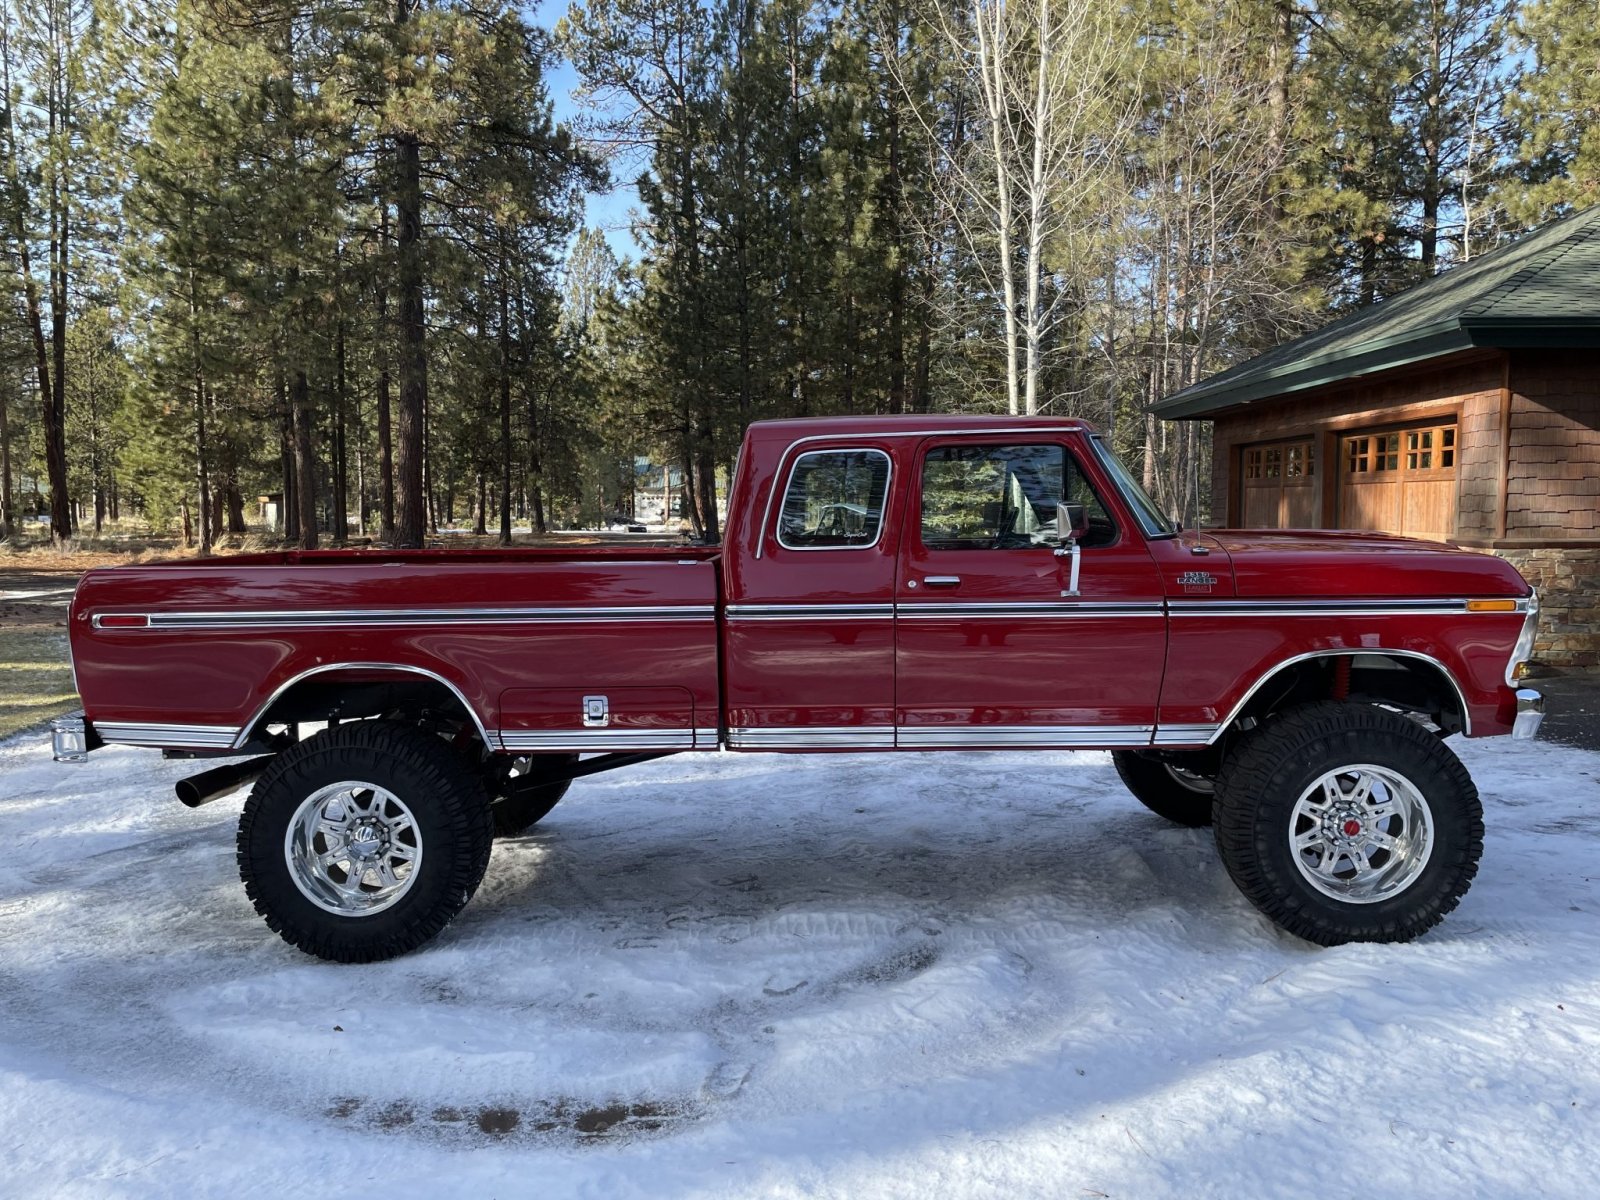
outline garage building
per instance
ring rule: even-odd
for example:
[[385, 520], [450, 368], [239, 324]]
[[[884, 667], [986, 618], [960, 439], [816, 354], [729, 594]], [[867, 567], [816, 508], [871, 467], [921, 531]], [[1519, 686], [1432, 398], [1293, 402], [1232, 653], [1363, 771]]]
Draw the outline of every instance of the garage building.
[[1511, 559], [1540, 591], [1543, 605], [1539, 658], [1552, 666], [1600, 666], [1600, 220], [1598, 205], [1552, 223], [1518, 241], [1218, 374], [1159, 402], [1154, 411], [1164, 418], [1213, 420], [1212, 509], [1216, 524], [1263, 528], [1375, 529], [1489, 550]]

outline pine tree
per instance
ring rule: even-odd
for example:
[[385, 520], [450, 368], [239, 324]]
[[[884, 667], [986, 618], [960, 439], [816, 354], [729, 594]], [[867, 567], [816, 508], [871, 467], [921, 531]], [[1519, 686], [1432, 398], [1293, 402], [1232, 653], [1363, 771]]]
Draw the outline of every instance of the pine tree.
[[1600, 202], [1600, 11], [1591, 0], [1532, 0], [1522, 8], [1517, 24], [1517, 47], [1533, 60], [1521, 73], [1506, 105], [1518, 167], [1501, 191], [1499, 200], [1516, 226], [1530, 229], [1557, 215]]

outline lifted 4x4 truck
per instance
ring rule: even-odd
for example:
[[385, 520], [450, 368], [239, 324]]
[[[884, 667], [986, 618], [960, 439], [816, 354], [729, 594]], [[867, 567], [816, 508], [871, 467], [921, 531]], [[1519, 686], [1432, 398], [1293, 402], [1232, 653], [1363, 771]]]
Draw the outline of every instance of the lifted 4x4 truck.
[[162, 748], [172, 756], [242, 758], [179, 783], [179, 797], [198, 805], [256, 779], [239, 821], [237, 858], [246, 891], [269, 926], [297, 948], [331, 960], [372, 961], [403, 953], [434, 937], [468, 901], [486, 871], [493, 838], [525, 832], [581, 777], [671, 753], [1108, 749], [1132, 795], [1163, 817], [1190, 826], [1213, 824], [1222, 862], [1241, 891], [1281, 928], [1317, 943], [1410, 940], [1439, 922], [1470, 886], [1483, 846], [1477, 789], [1443, 737], [1534, 736], [1542, 716], [1540, 694], [1518, 686], [1535, 637], [1536, 595], [1506, 561], [1433, 543], [1359, 532], [1179, 531], [1084, 423], [983, 417], [831, 418], [756, 423], [744, 439], [722, 547], [281, 553], [91, 571], [71, 606], [71, 644], [84, 712], [57, 725], [56, 757], [72, 761], [107, 743]]

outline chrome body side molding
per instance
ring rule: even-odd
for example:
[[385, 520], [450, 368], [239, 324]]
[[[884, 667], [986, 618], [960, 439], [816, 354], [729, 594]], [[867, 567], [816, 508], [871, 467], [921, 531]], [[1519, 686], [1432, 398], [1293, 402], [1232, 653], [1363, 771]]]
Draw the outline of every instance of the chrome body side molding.
[[946, 748], [1069, 747], [1146, 746], [1150, 744], [1154, 728], [1148, 725], [1059, 726], [902, 726], [897, 729], [896, 743], [899, 748]]
[[311, 610], [158, 612], [111, 612], [96, 614], [91, 621], [95, 629], [118, 629], [102, 623], [110, 618], [142, 618], [147, 622], [128, 631], [169, 629], [332, 628], [420, 625], [641, 622], [710, 621], [717, 615], [715, 605], [667, 605], [565, 608], [548, 607]]
[[215, 725], [187, 725], [156, 723], [124, 722], [101, 723], [95, 721], [94, 730], [106, 744], [122, 744], [162, 748], [195, 749], [232, 749], [243, 742], [243, 733], [238, 727]]
[[688, 750], [697, 748], [698, 738], [694, 729], [605, 729], [539, 730], [494, 730], [491, 745], [506, 751], [523, 752], [556, 751], [605, 752], [636, 750]]
[[773, 727], [737, 727], [729, 730], [728, 745], [734, 749], [892, 749], [896, 744], [894, 727], [886, 724], [836, 727], [807, 726]]

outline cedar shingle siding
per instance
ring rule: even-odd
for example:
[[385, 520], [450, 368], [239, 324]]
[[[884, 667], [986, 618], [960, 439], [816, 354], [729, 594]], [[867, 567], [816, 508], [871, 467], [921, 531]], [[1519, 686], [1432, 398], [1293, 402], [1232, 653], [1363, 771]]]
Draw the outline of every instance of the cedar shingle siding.
[[1511, 355], [1510, 468], [1507, 484], [1507, 537], [1576, 539], [1597, 536], [1596, 513], [1600, 505], [1600, 351], [1531, 352], [1518, 350]]

